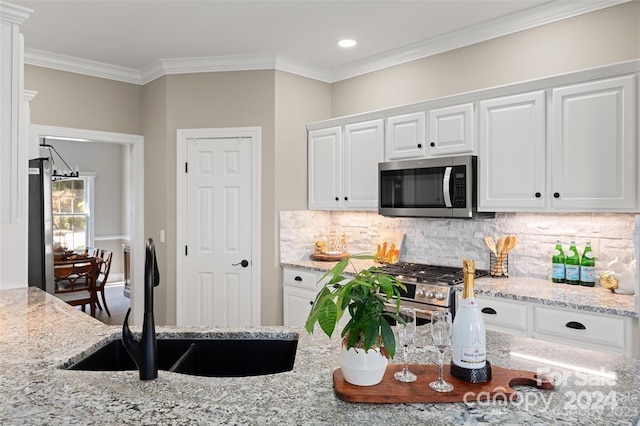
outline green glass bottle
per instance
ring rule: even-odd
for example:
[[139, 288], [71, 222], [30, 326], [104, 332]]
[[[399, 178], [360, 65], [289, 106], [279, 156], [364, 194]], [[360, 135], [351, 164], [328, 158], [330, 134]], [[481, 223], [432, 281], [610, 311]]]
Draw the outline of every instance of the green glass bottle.
[[580, 283], [582, 286], [595, 287], [595, 259], [592, 250], [590, 242], [586, 242], [586, 246], [583, 254], [581, 259], [580, 268]]
[[576, 285], [580, 284], [580, 257], [578, 253], [576, 248], [575, 241], [571, 241], [571, 244], [567, 255], [565, 261], [565, 282], [568, 284]]
[[556, 243], [552, 258], [552, 282], [557, 283], [565, 283], [565, 256], [563, 251], [562, 246], [559, 240], [557, 240]]

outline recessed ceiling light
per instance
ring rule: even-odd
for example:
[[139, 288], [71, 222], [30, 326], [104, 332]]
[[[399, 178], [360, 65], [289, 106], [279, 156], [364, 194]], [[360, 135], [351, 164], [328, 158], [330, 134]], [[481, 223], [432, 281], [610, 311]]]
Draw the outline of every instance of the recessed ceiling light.
[[344, 48], [356, 46], [355, 45], [358, 43], [354, 40], [350, 39], [339, 40], [338, 45], [341, 47], [346, 47]]

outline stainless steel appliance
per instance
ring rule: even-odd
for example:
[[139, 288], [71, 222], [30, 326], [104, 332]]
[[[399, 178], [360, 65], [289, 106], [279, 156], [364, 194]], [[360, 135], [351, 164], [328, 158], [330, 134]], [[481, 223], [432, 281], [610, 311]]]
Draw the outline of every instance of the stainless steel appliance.
[[[417, 312], [417, 316], [422, 324], [429, 321], [431, 311], [446, 310], [455, 315], [455, 297], [454, 286], [458, 285], [463, 283], [463, 273], [462, 268], [447, 267], [405, 262], [383, 265], [379, 268], [386, 273], [395, 277], [406, 286], [407, 290], [402, 292], [401, 305], [406, 306], [413, 306]], [[476, 270], [476, 278], [488, 275], [488, 271]], [[394, 305], [388, 308], [393, 309]]]
[[47, 158], [29, 159], [29, 197], [28, 266], [28, 286], [35, 286], [50, 293], [54, 294], [53, 241], [53, 230], [51, 196], [52, 168], [51, 161]]
[[477, 158], [473, 156], [458, 156], [427, 159], [387, 162], [379, 163], [379, 214], [385, 216], [408, 217], [446, 217], [457, 218], [494, 217], [495, 213], [477, 212]]

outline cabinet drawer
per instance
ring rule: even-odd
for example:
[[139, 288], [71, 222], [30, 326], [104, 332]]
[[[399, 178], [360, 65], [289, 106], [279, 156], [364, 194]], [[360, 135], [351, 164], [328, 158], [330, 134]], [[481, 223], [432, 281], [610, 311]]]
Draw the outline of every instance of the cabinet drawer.
[[482, 311], [484, 320], [487, 325], [492, 325], [520, 331], [526, 334], [527, 330], [527, 305], [514, 301], [505, 301], [495, 298], [476, 297]]
[[536, 306], [534, 312], [534, 333], [564, 339], [568, 339], [594, 345], [603, 345], [610, 348], [621, 349], [625, 348], [625, 322], [623, 317], [615, 317], [594, 313], [586, 313]]
[[312, 271], [305, 271], [297, 269], [284, 268], [283, 273], [283, 282], [285, 286], [292, 286], [316, 291], [318, 288], [317, 284], [318, 278], [317, 274]]

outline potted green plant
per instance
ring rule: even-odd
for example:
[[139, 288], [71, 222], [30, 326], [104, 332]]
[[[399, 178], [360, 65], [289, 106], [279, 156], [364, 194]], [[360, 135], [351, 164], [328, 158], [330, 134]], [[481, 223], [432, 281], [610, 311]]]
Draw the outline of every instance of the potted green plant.
[[[397, 313], [400, 307], [400, 289], [406, 290], [405, 286], [392, 276], [384, 273], [376, 266], [358, 271], [351, 259], [374, 259], [373, 255], [355, 255], [341, 260], [322, 277], [320, 282], [327, 280], [316, 297], [306, 322], [306, 330], [311, 334], [317, 323], [325, 334], [331, 337], [345, 311], [349, 313], [350, 318], [341, 332], [342, 342], [340, 361], [343, 374], [347, 382], [358, 385], [374, 385], [381, 381], [388, 364], [388, 358], [394, 358], [396, 347], [395, 337], [390, 322], [402, 322]], [[349, 264], [353, 268], [354, 276], [347, 278], [343, 274]], [[395, 313], [385, 309], [385, 303], [392, 303], [395, 307]]]

